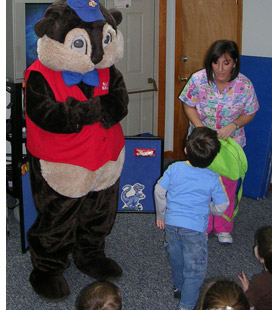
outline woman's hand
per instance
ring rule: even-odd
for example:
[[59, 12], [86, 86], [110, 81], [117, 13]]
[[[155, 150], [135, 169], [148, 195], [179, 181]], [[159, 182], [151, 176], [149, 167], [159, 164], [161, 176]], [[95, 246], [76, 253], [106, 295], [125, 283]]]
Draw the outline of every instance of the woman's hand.
[[238, 278], [240, 281], [241, 282], [243, 291], [245, 292], [247, 291], [249, 286], [249, 282], [244, 272], [242, 270], [241, 275], [238, 275]]
[[[219, 138], [223, 139], [227, 139], [231, 134], [235, 129], [236, 131], [236, 125], [233, 123], [229, 123], [227, 126], [223, 127], [217, 131], [218, 135]], [[252, 121], [255, 115], [255, 113], [248, 115], [240, 115], [236, 120], [235, 118], [235, 123], [237, 123], [239, 127], [239, 128], [243, 127]]]
[[227, 126], [223, 127], [217, 131], [217, 134], [218, 138], [225, 139], [227, 139], [231, 135], [234, 130], [236, 130], [236, 125], [233, 123], [228, 124]]
[[165, 226], [164, 221], [160, 220], [157, 220], [157, 227], [161, 229], [165, 229]]

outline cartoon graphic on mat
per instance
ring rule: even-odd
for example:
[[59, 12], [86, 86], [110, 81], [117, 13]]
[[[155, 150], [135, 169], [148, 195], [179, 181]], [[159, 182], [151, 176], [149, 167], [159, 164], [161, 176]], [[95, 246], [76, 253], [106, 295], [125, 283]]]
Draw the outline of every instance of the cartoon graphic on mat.
[[125, 205], [121, 208], [124, 210], [135, 211], [140, 211], [144, 210], [142, 205], [139, 201], [144, 199], [147, 197], [146, 196], [143, 192], [143, 191], [145, 187], [144, 185], [139, 183], [135, 183], [133, 186], [129, 184], [126, 185], [122, 187], [121, 199]]

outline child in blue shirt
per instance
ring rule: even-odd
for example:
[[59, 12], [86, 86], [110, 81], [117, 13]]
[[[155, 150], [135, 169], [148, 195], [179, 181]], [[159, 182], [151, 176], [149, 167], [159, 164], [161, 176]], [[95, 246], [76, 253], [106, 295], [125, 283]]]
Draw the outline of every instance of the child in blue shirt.
[[193, 130], [186, 143], [185, 152], [187, 156], [187, 161], [177, 162], [169, 166], [155, 186], [155, 197], [157, 225], [160, 229], [165, 229], [165, 246], [169, 256], [169, 262], [171, 266], [175, 296], [181, 296], [179, 306], [181, 310], [191, 310], [195, 309], [199, 295], [199, 292], [206, 274], [207, 262], [207, 243], [206, 232], [208, 224], [208, 220], [210, 212], [218, 216], [222, 215], [229, 205], [229, 201], [219, 175], [207, 168], [220, 150], [220, 144], [215, 131], [207, 127], [198, 127]]

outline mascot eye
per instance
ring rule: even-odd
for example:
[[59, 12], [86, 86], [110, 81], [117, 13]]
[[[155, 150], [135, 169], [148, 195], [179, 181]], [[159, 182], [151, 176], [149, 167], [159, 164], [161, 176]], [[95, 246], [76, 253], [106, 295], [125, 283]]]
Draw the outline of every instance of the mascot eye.
[[79, 52], [83, 54], [86, 54], [86, 45], [87, 47], [86, 41], [84, 37], [80, 35], [80, 36], [75, 37], [73, 40], [71, 48], [74, 49], [75, 49]]
[[112, 41], [112, 37], [110, 33], [108, 32], [104, 38], [104, 43], [103, 41], [105, 47], [107, 45]]

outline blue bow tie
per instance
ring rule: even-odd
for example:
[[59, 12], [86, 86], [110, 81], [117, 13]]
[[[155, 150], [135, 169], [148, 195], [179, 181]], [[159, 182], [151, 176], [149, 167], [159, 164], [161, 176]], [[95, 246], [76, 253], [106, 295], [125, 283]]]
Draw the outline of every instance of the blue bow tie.
[[92, 86], [99, 86], [99, 77], [98, 73], [96, 69], [92, 70], [94, 71], [90, 71], [84, 74], [79, 73], [70, 71], [62, 71], [62, 76], [64, 81], [67, 86], [75, 85], [81, 82], [82, 81], [86, 84]]

